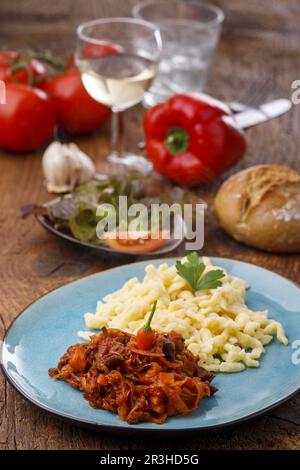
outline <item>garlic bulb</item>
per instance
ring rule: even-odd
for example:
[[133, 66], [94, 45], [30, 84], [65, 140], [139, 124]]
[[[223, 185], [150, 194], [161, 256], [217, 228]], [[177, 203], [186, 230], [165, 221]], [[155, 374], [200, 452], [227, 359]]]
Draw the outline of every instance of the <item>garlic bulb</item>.
[[91, 180], [95, 172], [95, 167], [90, 157], [80, 150], [76, 144], [72, 143], [66, 144], [62, 144], [58, 142], [53, 142], [48, 147], [44, 153], [42, 163], [43, 172], [46, 180], [46, 187], [49, 192], [61, 193], [71, 190], [75, 184], [79, 184]]

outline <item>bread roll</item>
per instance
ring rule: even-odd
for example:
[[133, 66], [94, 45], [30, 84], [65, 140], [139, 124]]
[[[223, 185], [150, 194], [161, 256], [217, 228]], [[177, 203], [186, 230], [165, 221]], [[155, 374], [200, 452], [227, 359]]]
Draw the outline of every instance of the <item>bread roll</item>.
[[237, 240], [251, 246], [268, 251], [282, 253], [289, 253], [300, 252], [300, 174], [285, 166], [265, 164], [251, 167], [232, 176], [220, 187], [215, 199], [215, 213], [220, 224], [227, 233]]

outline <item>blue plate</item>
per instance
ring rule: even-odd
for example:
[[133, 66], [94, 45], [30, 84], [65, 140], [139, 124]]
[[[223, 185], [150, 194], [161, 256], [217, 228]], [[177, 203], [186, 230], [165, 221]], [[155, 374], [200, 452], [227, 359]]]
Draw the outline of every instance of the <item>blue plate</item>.
[[[233, 260], [213, 258], [213, 262], [225, 268], [231, 274], [245, 279], [251, 286], [247, 293], [247, 303], [253, 310], [268, 309], [270, 317], [282, 323], [290, 342], [287, 347], [276, 341], [266, 347], [259, 369], [248, 369], [242, 372], [233, 374], [218, 374], [213, 383], [220, 389], [212, 398], [203, 400], [197, 410], [189, 415], [170, 418], [162, 425], [147, 423], [131, 425], [121, 421], [115, 414], [102, 410], [96, 410], [90, 407], [80, 392], [61, 381], [55, 381], [48, 376], [48, 369], [56, 365], [60, 357], [69, 345], [78, 342], [77, 331], [85, 329], [83, 312], [95, 310], [97, 300], [118, 288], [131, 277], [136, 276], [142, 278], [147, 261], [127, 265], [92, 275], [52, 291], [29, 306], [15, 321], [8, 332], [3, 344], [1, 361], [4, 372], [10, 383], [27, 399], [41, 408], [82, 425], [121, 433], [138, 432], [163, 433], [208, 430], [240, 422], [263, 413], [285, 401], [300, 390], [300, 368], [295, 341], [300, 339], [300, 289], [293, 283], [271, 272], [256, 266]], [[162, 262], [174, 263], [174, 259], [152, 261], [156, 266]]]

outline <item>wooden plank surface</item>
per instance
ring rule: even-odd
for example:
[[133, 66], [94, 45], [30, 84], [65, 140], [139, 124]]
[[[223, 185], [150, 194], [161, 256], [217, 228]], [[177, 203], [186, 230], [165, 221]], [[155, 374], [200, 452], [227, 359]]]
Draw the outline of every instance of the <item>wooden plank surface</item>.
[[[1, 198], [0, 203], [1, 261], [0, 266], [0, 338], [4, 334], [11, 322], [25, 306], [50, 290], [80, 277], [121, 263], [121, 260], [111, 260], [104, 256], [96, 256], [87, 250], [83, 251], [48, 234], [32, 220], [20, 221], [19, 206], [28, 202], [44, 202], [49, 197], [42, 184], [40, 153], [23, 156], [2, 153], [0, 157]], [[246, 2], [239, 0], [218, 0], [218, 4], [225, 10], [226, 20], [221, 41], [211, 73], [208, 90], [215, 96], [227, 100], [240, 99], [253, 83], [259, 84], [269, 77], [269, 86], [264, 98], [289, 97], [291, 93], [291, 81], [300, 78], [299, 29], [300, 5], [298, 0], [250, 0]], [[83, 20], [103, 16], [129, 15], [135, 0], [62, 0], [58, 2], [47, 0], [0, 0], [0, 47], [18, 48], [27, 46], [50, 47], [58, 53], [73, 49], [75, 43], [74, 28]], [[0, 373], [0, 449], [149, 449], [150, 444], [138, 438], [121, 438], [84, 430], [62, 422], [29, 404], [8, 385]], [[265, 416], [232, 429], [194, 437], [180, 443], [181, 448], [198, 450], [206, 449], [295, 449], [300, 447], [300, 396]], [[285, 163], [300, 171], [299, 145], [300, 106], [294, 106], [291, 112], [280, 118], [247, 131], [249, 146], [246, 157], [234, 170], [265, 162]], [[211, 211], [212, 198], [220, 182], [199, 191], [210, 206], [207, 215], [204, 254], [231, 257], [264, 266], [300, 283], [300, 255], [279, 256], [265, 253], [242, 246], [231, 240], [218, 228]], [[78, 144], [98, 162], [108, 150], [108, 126], [91, 137], [77, 139]], [[126, 114], [126, 146], [134, 150], [142, 134], [141, 125], [143, 110], [139, 106]], [[173, 440], [151, 441], [152, 449], [177, 449], [178, 443]]]

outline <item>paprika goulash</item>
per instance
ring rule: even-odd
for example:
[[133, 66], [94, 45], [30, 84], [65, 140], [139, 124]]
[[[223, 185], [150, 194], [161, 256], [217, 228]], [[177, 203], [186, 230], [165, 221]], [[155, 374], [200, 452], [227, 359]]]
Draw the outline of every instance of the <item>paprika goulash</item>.
[[185, 348], [183, 337], [179, 334], [172, 332], [165, 334], [152, 330], [153, 338], [149, 349], [139, 349], [136, 336], [116, 329], [103, 329], [99, 335], [94, 335], [89, 342], [70, 346], [59, 362], [57, 367], [49, 370], [49, 375], [55, 379], [62, 379], [70, 385], [84, 393], [84, 397], [93, 408], [108, 410], [118, 414], [120, 418], [131, 424], [144, 421], [160, 424], [164, 423], [168, 417], [180, 414], [187, 414], [197, 409], [202, 399], [210, 396], [218, 390], [210, 383], [215, 376], [198, 365], [198, 358]]

